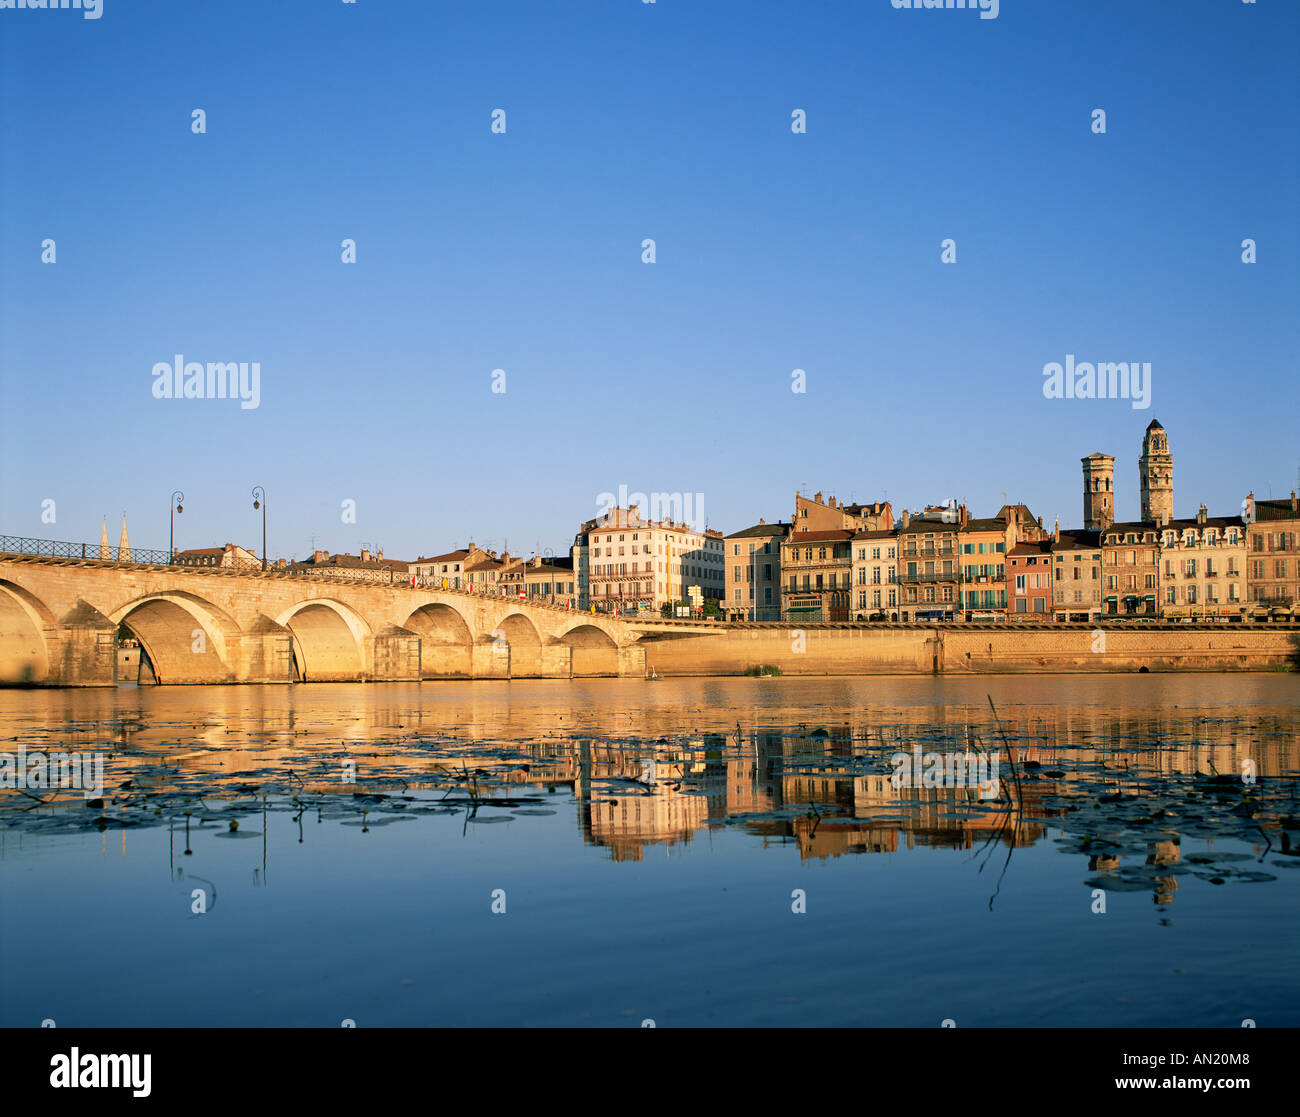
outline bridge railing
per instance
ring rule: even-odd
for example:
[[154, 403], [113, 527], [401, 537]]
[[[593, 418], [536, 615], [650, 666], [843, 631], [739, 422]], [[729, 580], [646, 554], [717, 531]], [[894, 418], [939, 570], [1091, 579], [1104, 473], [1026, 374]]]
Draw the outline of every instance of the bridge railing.
[[77, 543], [11, 536], [0, 536], [0, 553], [92, 561], [122, 562], [145, 565], [169, 565], [169, 552], [131, 547], [123, 548], [87, 543]]
[[[214, 548], [204, 553], [178, 552], [173, 555], [166, 551], [130, 546], [123, 548], [95, 543], [81, 543], [0, 535], [0, 556], [30, 556], [69, 561], [169, 568], [175, 570], [250, 574], [388, 586], [432, 590], [476, 598], [488, 597], [517, 600], [517, 591], [501, 589], [495, 592], [442, 585], [440, 578], [426, 576], [413, 578], [410, 574], [391, 568], [363, 568], [325, 565], [317, 566], [298, 565], [281, 559], [268, 563], [265, 569], [258, 557], [244, 557]], [[545, 601], [539, 595], [520, 600], [533, 608], [573, 612], [564, 605]]]
[[389, 584], [409, 584], [408, 576], [388, 568], [367, 569], [344, 566], [323, 566], [312, 568], [281, 559], [263, 565], [261, 558], [230, 553], [217, 548], [171, 554], [167, 551], [133, 546], [117, 547], [99, 543], [79, 543], [0, 535], [0, 555], [34, 556], [82, 562], [100, 562], [118, 565], [165, 567], [183, 571], [215, 571], [245, 573], [265, 573], [272, 575]]

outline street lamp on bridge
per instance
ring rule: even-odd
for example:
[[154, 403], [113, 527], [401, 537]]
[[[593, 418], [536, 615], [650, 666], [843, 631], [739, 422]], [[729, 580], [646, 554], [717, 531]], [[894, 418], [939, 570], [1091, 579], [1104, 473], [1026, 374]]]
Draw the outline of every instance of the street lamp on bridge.
[[171, 495], [169, 503], [169, 565], [173, 562], [175, 557], [174, 538], [174, 516], [178, 513], [183, 513], [183, 507], [184, 493], [177, 489]]
[[253, 504], [253, 510], [261, 509], [263, 522], [262, 543], [262, 558], [261, 567], [264, 572], [267, 568], [266, 535], [266, 496], [264, 488], [259, 485], [252, 488]]

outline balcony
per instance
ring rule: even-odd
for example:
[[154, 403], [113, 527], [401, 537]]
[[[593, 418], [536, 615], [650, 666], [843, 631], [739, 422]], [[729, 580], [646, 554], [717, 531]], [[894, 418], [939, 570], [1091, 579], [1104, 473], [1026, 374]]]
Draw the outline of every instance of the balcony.
[[909, 583], [913, 584], [920, 583], [956, 582], [958, 577], [957, 572], [943, 573], [939, 572], [931, 573], [918, 572], [914, 574], [904, 573], [899, 575], [901, 583]]

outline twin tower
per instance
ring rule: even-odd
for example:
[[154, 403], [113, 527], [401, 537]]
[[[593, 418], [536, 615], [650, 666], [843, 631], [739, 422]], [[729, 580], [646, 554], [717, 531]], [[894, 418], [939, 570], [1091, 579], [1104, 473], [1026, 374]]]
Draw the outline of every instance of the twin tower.
[[[1141, 522], [1165, 526], [1173, 517], [1172, 455], [1169, 450], [1168, 437], [1163, 427], [1154, 418], [1146, 429], [1139, 466], [1140, 470]], [[1095, 452], [1082, 460], [1084, 487], [1083, 509], [1084, 527], [1088, 530], [1103, 530], [1114, 523], [1113, 456]]]

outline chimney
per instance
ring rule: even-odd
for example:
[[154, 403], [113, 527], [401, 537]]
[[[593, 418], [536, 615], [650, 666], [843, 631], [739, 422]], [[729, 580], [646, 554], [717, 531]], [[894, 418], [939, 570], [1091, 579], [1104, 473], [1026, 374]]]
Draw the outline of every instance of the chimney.
[[964, 504], [960, 506], [960, 523], [963, 528], [967, 526], [969, 519], [968, 510]]
[[328, 552], [317, 549], [314, 553], [313, 560], [316, 563], [323, 563], [328, 556]]
[[838, 507], [836, 498], [832, 496], [828, 501], [828, 505], [830, 508], [834, 508]]
[[384, 557], [382, 548], [378, 550], [376, 557], [376, 561], [382, 562]]
[[1059, 515], [1055, 521], [1054, 531], [1052, 537], [1054, 543], [1059, 545], [1061, 536], [1059, 522]]
[[[761, 526], [765, 526], [766, 522], [764, 518], [760, 517], [759, 524]], [[1294, 505], [1295, 495], [1293, 492], [1292, 496], [1293, 502]]]
[[370, 550], [363, 548], [360, 553], [361, 562], [369, 562], [371, 558]]
[[815, 492], [814, 502], [820, 505], [823, 501], [823, 495], [821, 491]]
[[910, 523], [910, 514], [909, 510], [905, 508], [902, 513], [902, 527], [907, 528]]
[[1293, 515], [1300, 511], [1300, 505], [1298, 505], [1296, 490], [1292, 490], [1290, 494], [1291, 508]]
[[1207, 508], [1205, 504], [1200, 504], [1196, 518], [1197, 526], [1204, 526], [1207, 516]]

